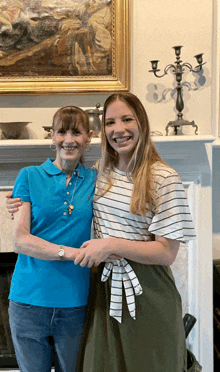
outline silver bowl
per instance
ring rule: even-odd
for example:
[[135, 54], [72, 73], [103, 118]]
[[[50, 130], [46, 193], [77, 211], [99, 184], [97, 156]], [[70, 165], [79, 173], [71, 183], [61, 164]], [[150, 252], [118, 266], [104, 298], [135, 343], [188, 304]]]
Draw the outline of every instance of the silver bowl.
[[48, 132], [46, 136], [43, 138], [47, 139], [51, 138], [51, 132], [52, 126], [42, 126], [42, 129], [43, 127], [45, 131]]
[[20, 136], [25, 126], [31, 122], [0, 122], [0, 128], [6, 139], [18, 139]]

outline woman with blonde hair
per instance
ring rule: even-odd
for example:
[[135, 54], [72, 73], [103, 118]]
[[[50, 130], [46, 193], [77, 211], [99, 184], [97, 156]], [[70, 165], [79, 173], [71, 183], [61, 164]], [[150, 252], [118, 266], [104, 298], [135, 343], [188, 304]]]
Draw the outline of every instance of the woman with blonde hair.
[[[142, 104], [136, 96], [130, 93], [115, 93], [106, 100], [103, 112], [102, 143], [102, 158], [99, 165], [99, 170], [93, 206], [95, 239], [84, 242], [74, 264], [91, 267], [98, 266], [98, 272], [93, 274], [84, 338], [79, 366], [79, 372], [146, 372], [180, 372], [187, 371], [185, 336], [182, 318], [181, 298], [175, 284], [170, 266], [175, 260], [180, 242], [184, 243], [196, 237], [183, 185], [177, 173], [161, 159], [150, 137], [150, 129], [146, 112]], [[114, 263], [101, 263], [111, 254], [118, 255], [123, 258]]]

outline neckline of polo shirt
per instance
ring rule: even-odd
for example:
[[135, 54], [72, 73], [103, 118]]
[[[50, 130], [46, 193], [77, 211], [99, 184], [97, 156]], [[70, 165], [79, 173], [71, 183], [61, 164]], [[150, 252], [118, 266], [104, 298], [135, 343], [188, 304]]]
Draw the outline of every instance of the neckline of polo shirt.
[[[46, 162], [42, 164], [43, 168], [48, 174], [53, 175], [57, 175], [64, 172], [58, 168], [53, 164], [53, 161], [56, 159], [50, 159], [48, 158]], [[84, 167], [80, 162], [76, 165], [78, 166], [73, 170], [73, 172], [75, 171], [79, 172], [78, 178], [84, 178], [85, 176], [84, 171]]]

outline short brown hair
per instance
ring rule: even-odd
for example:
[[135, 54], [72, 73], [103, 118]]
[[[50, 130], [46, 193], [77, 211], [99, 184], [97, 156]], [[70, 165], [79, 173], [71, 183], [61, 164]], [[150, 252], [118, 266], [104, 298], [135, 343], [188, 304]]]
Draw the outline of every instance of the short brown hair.
[[53, 117], [52, 128], [55, 131], [58, 127], [67, 131], [70, 129], [77, 128], [81, 124], [83, 127], [86, 133], [89, 133], [90, 129], [89, 120], [88, 114], [84, 111], [78, 107], [74, 106], [67, 106], [61, 108], [55, 113]]

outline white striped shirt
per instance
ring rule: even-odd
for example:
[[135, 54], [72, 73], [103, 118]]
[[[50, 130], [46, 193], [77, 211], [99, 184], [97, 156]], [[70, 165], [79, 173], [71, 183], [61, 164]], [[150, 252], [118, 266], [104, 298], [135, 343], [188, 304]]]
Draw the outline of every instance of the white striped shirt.
[[[185, 191], [178, 174], [172, 168], [161, 163], [157, 162], [153, 166], [154, 187], [156, 191], [155, 210], [149, 210], [146, 203], [146, 216], [135, 215], [130, 213], [130, 203], [133, 185], [126, 177], [126, 173], [116, 169], [112, 175], [113, 181], [113, 185], [107, 193], [93, 203], [94, 213], [94, 229], [96, 238], [100, 238], [115, 237], [138, 241], [147, 241], [152, 240], [152, 234], [162, 236], [183, 242], [186, 242], [196, 237]], [[105, 181], [100, 180], [96, 183], [98, 188], [104, 188]], [[95, 194], [97, 196], [97, 188]]]
[[[157, 235], [184, 242], [197, 238], [195, 232], [184, 188], [178, 174], [170, 167], [159, 162], [152, 165], [153, 183], [156, 197], [154, 203], [154, 209], [150, 211], [146, 202], [146, 216], [135, 215], [130, 213], [130, 204], [133, 185], [127, 178], [126, 173], [117, 169], [111, 174], [113, 181], [113, 185], [108, 192], [93, 203], [94, 216], [93, 221], [95, 238], [105, 238], [112, 237], [125, 239], [135, 241], [148, 241], [152, 240], [153, 235]], [[120, 322], [122, 318], [122, 283], [129, 282], [129, 293], [124, 284], [128, 307], [131, 315], [135, 320], [135, 299], [134, 294], [138, 295], [142, 294], [142, 288], [132, 269], [131, 277], [136, 277], [138, 290], [134, 291], [135, 286], [128, 276], [127, 261], [123, 259], [116, 263], [112, 264], [106, 264], [103, 273], [101, 280], [106, 281], [112, 272], [111, 292], [110, 315]], [[105, 188], [105, 179], [104, 178], [97, 181], [95, 196], [99, 190]], [[119, 286], [121, 288], [119, 293], [115, 288]], [[129, 273], [131, 268], [129, 265]]]

